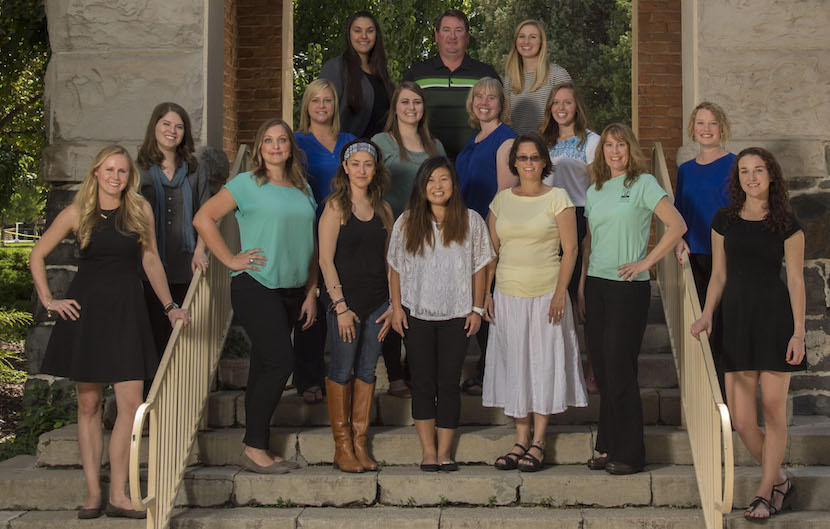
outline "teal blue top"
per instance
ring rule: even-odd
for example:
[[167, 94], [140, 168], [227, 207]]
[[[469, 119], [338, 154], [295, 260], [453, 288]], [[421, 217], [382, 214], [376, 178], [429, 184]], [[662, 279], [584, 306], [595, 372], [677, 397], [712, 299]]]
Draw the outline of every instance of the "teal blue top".
[[[384, 197], [392, 209], [396, 220], [406, 208], [419, 168], [430, 156], [427, 152], [417, 152], [407, 150], [409, 161], [401, 160], [399, 146], [389, 132], [382, 132], [371, 138], [381, 150], [385, 167], [390, 171], [391, 179], [391, 185]], [[440, 140], [434, 138], [438, 156], [446, 156], [446, 152]]]
[[[651, 174], [641, 174], [629, 189], [624, 186], [625, 174], [606, 181], [599, 192], [595, 184], [590, 186], [587, 192], [584, 216], [588, 220], [591, 236], [591, 250], [587, 275], [605, 279], [621, 281], [617, 268], [622, 265], [643, 259], [646, 255], [650, 232], [652, 214], [659, 201], [667, 194]], [[633, 279], [639, 281], [649, 281], [649, 271], [644, 271]]]
[[309, 265], [313, 255], [315, 214], [317, 205], [307, 184], [308, 194], [294, 187], [279, 186], [266, 182], [259, 186], [252, 172], [245, 172], [236, 176], [224, 186], [232, 195], [237, 205], [235, 213], [239, 228], [242, 251], [260, 248], [267, 259], [266, 263], [259, 271], [247, 270], [231, 272], [232, 277], [245, 271], [266, 288], [296, 288], [304, 285], [308, 278]]

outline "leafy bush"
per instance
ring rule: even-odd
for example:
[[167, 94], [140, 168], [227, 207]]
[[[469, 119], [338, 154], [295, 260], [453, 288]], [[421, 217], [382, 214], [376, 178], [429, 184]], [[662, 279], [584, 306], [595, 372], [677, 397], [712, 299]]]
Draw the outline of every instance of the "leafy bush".
[[18, 432], [15, 438], [0, 444], [0, 461], [21, 454], [35, 454], [40, 434], [77, 422], [77, 404], [73, 386], [68, 380], [50, 385], [43, 381], [31, 381], [27, 385], [23, 411], [20, 415], [17, 428]]
[[0, 250], [0, 308], [22, 311], [30, 311], [30, 302], [33, 286], [28, 264], [30, 248], [5, 248]]

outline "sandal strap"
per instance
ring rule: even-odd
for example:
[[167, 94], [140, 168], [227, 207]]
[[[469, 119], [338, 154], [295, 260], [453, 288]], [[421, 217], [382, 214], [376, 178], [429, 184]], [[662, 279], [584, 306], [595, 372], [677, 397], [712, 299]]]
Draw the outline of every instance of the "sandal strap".
[[541, 465], [541, 461], [534, 456], [528, 453], [527, 453], [520, 459], [530, 461], [532, 464], [532, 466]]
[[[770, 501], [765, 498], [760, 496], [756, 496], [745, 511], [745, 515], [754, 513], [757, 509], [759, 505], [763, 504], [767, 508], [768, 512], [768, 516], [772, 516], [778, 512], [770, 503]], [[750, 518], [758, 518], [762, 519], [765, 517], [754, 517], [750, 516]]]
[[[774, 484], [772, 488], [773, 493], [778, 493], [784, 495], [788, 494], [792, 487], [791, 482], [788, 476], [783, 482], [778, 484]], [[791, 485], [785, 491], [780, 489], [777, 487], [782, 487], [789, 484]]]
[[524, 454], [519, 454], [511, 451], [498, 459], [506, 459], [504, 460], [510, 459], [515, 462], [517, 462], [527, 454], [528, 450], [529, 449], [518, 443], [514, 443], [514, 447], [518, 447], [523, 450]]

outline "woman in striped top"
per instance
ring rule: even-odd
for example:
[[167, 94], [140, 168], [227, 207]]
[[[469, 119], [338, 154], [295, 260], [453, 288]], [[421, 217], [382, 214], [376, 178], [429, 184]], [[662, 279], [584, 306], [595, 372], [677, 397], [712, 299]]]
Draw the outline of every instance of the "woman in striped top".
[[504, 90], [510, 103], [511, 127], [519, 134], [533, 132], [538, 132], [545, 114], [545, 105], [553, 87], [558, 84], [571, 81], [571, 77], [565, 69], [557, 64], [548, 61], [546, 35], [541, 23], [535, 20], [525, 20], [516, 27], [513, 39], [514, 44], [505, 62]]

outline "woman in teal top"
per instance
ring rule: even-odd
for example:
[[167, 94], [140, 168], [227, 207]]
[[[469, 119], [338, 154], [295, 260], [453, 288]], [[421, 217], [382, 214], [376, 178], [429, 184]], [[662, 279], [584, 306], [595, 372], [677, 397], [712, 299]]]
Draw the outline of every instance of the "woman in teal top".
[[[585, 212], [588, 224], [578, 298], [585, 325], [585, 334], [600, 395], [600, 412], [596, 449], [601, 454], [586, 463], [593, 470], [605, 470], [612, 474], [629, 474], [641, 471], [645, 463], [642, 408], [637, 373], [637, 359], [646, 326], [650, 298], [649, 269], [673, 249], [686, 230], [686, 224], [654, 177], [646, 172], [646, 160], [631, 129], [624, 124], [615, 123], [606, 127], [600, 138], [602, 156], [597, 155], [591, 168], [593, 185], [587, 190]], [[647, 253], [652, 213], [667, 225], [667, 230], [653, 249]]]
[[[403, 213], [411, 193], [417, 172], [422, 163], [431, 157], [446, 155], [442, 142], [430, 134], [427, 120], [426, 101], [423, 91], [415, 82], [403, 81], [392, 96], [391, 111], [387, 119], [384, 132], [375, 135], [371, 139], [380, 149], [385, 167], [390, 171], [391, 185], [383, 199], [392, 207], [394, 220]], [[401, 337], [395, 333], [389, 333], [383, 345], [383, 356], [390, 384], [388, 392], [394, 396], [405, 398], [412, 396], [405, 381], [408, 377], [401, 364]]]
[[[231, 293], [233, 310], [251, 341], [250, 365], [245, 399], [246, 419], [245, 447], [239, 463], [245, 468], [258, 473], [284, 473], [299, 465], [268, 453], [271, 418], [295, 363], [290, 332], [298, 318], [304, 321], [303, 329], [310, 327], [316, 318], [317, 263], [314, 235], [316, 203], [304, 175], [300, 153], [290, 127], [280, 119], [270, 119], [258, 129], [254, 146], [253, 171], [237, 175], [200, 209], [194, 219], [194, 225], [212, 253], [232, 271]], [[242, 251], [233, 256], [215, 224], [232, 210], [238, 222]]]

